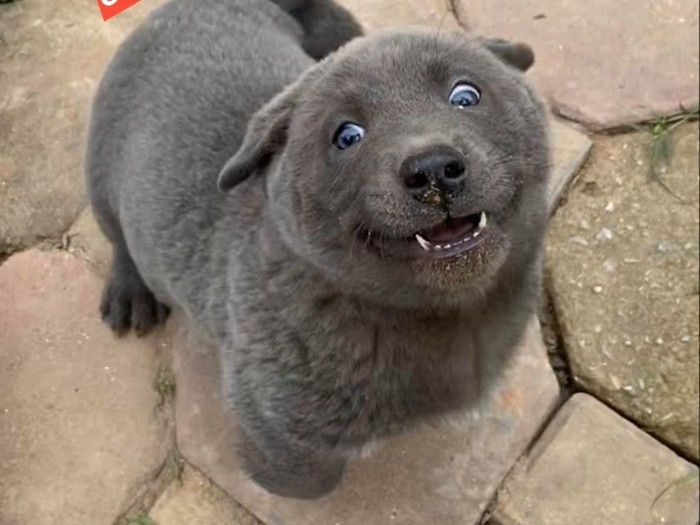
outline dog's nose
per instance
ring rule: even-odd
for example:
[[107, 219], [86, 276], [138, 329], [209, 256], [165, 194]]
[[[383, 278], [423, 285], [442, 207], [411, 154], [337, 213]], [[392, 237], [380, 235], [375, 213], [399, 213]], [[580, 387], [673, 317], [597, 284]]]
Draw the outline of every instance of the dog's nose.
[[431, 189], [437, 187], [437, 191], [453, 194], [459, 193], [463, 189], [466, 169], [463, 157], [455, 152], [444, 151], [435, 151], [407, 158], [402, 164], [399, 174], [403, 183], [409, 192], [417, 197], [423, 196]]

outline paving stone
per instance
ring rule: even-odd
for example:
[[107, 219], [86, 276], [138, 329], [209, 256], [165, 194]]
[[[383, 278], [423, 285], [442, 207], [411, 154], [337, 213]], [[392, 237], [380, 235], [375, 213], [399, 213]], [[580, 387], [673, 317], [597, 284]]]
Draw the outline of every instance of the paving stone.
[[551, 224], [547, 246], [547, 267], [562, 334], [574, 378], [578, 385], [610, 403], [642, 427], [697, 461], [699, 455], [698, 390], [700, 297], [698, 293], [700, 215], [698, 168], [698, 124], [683, 125], [674, 132], [673, 162], [662, 176], [669, 188], [686, 200], [681, 202], [655, 182], [649, 182], [651, 136], [645, 133], [599, 138], [565, 205], [559, 209]]
[[79, 256], [87, 261], [99, 276], [106, 278], [109, 274], [109, 270], [112, 253], [112, 249], [111, 245], [100, 229], [90, 208], [86, 208], [70, 228], [67, 234], [67, 247], [68, 251]]
[[46, 2], [42, 0], [24, 0], [0, 6], [0, 37], [2, 41], [0, 77], [0, 196], [0, 254], [28, 246], [46, 237], [57, 237], [68, 228], [85, 204], [83, 162], [86, 124], [90, 98], [102, 71], [120, 41], [146, 14], [164, 0], [148, 0], [137, 5], [107, 23], [103, 22], [97, 4], [81, 0], [62, 0], [58, 2]]
[[508, 470], [523, 451], [558, 398], [558, 386], [547, 362], [538, 327], [533, 325], [492, 399], [477, 410], [456, 416], [441, 424], [426, 425], [389, 440], [371, 457], [351, 461], [347, 474], [340, 488], [326, 498], [311, 503], [274, 497], [248, 480], [239, 467], [235, 455], [235, 421], [222, 407], [216, 352], [205, 344], [187, 341], [185, 336], [178, 337], [174, 352], [178, 392], [176, 400], [177, 437], [180, 450], [188, 461], [203, 472], [264, 522], [277, 525], [340, 524], [344, 525], [388, 523], [406, 525], [433, 523], [461, 525], [478, 523], [481, 514]]
[[365, 30], [369, 33], [383, 29], [410, 26], [419, 26], [437, 31], [453, 31], [461, 29], [456, 20], [449, 0], [383, 0], [379, 2], [375, 0], [337, 0], [340, 4], [347, 8], [362, 24]]
[[533, 448], [511, 473], [499, 493], [490, 525], [693, 525], [698, 524], [698, 468], [680, 457], [595, 399], [585, 394], [575, 394], [562, 408]]
[[570, 182], [575, 176], [587, 158], [593, 143], [585, 134], [556, 119], [550, 119], [550, 128], [551, 160], [552, 164], [549, 194], [549, 206], [551, 210], [555, 208], [561, 196]]
[[0, 523], [15, 525], [64, 525], [68, 523], [111, 525], [162, 465], [166, 455], [165, 426], [157, 409], [160, 399], [153, 385], [157, 367], [156, 346], [161, 343], [154, 338], [117, 340], [102, 324], [96, 311], [103, 283], [80, 260], [64, 251], [43, 252], [32, 250], [11, 257], [0, 268], [0, 445]]
[[262, 525], [259, 521], [201, 473], [186, 464], [179, 480], [174, 481], [159, 499], [149, 514], [157, 525]]
[[698, 14], [699, 6], [697, 0], [629, 0], [580, 2], [551, 0], [455, 0], [458, 19], [467, 28], [479, 34], [508, 38], [528, 42], [535, 50], [536, 64], [532, 71], [536, 83], [547, 96], [558, 113], [597, 129], [628, 125], [653, 117], [677, 112], [682, 104], [686, 109], [698, 103]]

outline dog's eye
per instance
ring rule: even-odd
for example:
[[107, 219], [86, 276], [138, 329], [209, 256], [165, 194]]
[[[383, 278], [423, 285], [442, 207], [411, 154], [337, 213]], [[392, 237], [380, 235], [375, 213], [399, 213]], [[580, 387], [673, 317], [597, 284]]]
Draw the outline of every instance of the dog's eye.
[[463, 107], [472, 106], [478, 104], [481, 96], [479, 90], [473, 85], [466, 83], [460, 83], [455, 86], [449, 96], [449, 103], [454, 106]]
[[333, 143], [337, 148], [342, 150], [348, 148], [361, 140], [365, 134], [365, 130], [360, 126], [354, 123], [346, 122], [339, 127], [336, 131], [333, 139]]

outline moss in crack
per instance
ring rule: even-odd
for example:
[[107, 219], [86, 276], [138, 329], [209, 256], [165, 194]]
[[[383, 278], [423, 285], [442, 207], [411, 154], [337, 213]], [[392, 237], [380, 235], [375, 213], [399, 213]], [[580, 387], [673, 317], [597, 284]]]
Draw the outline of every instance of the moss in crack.
[[672, 139], [673, 131], [681, 125], [687, 122], [697, 121], [700, 117], [700, 104], [690, 109], [681, 108], [679, 112], [670, 116], [658, 117], [653, 119], [647, 123], [651, 134], [650, 151], [649, 149], [650, 162], [649, 179], [658, 184], [670, 194], [682, 202], [686, 201], [670, 188], [664, 179], [663, 175], [667, 168], [671, 165], [673, 158], [673, 143]]
[[175, 380], [169, 370], [164, 367], [161, 367], [156, 378], [154, 387], [160, 396], [161, 400], [161, 404], [172, 401], [174, 399], [176, 391], [176, 385]]

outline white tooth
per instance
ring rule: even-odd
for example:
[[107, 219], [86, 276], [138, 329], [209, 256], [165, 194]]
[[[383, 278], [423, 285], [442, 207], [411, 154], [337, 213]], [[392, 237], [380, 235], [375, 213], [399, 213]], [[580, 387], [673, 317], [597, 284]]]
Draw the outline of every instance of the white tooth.
[[415, 234], [415, 237], [417, 241], [423, 250], [427, 251], [431, 251], [433, 249], [433, 245], [419, 234]]
[[479, 236], [481, 232], [481, 230], [478, 230], [476, 231], [472, 234], [473, 239], [474, 238], [475, 238]]
[[487, 223], [487, 217], [486, 213], [482, 211], [480, 215], [480, 221], [479, 219], [478, 229], [481, 230], [486, 227]]
[[445, 245], [443, 247], [444, 249], [448, 249], [452, 247], [454, 245], [450, 244]]

